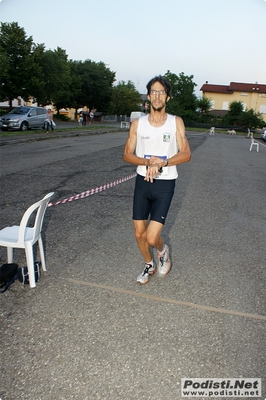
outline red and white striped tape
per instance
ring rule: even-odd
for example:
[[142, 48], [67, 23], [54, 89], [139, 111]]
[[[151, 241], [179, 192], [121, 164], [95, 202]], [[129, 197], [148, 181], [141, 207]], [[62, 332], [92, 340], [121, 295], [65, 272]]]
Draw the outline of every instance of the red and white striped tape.
[[48, 207], [54, 206], [56, 205], [63, 204], [74, 201], [75, 200], [82, 199], [92, 195], [103, 191], [110, 188], [136, 177], [137, 173], [134, 173], [130, 175], [107, 184], [99, 186], [76, 195], [53, 203], [48, 203]]

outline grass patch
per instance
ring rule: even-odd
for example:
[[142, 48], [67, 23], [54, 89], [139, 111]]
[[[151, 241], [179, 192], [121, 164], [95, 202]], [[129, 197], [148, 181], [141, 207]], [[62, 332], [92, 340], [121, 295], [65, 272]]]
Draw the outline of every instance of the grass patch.
[[[60, 126], [59, 126], [54, 130], [59, 133], [70, 132], [76, 132], [76, 133], [80, 132], [89, 131], [106, 130], [111, 131], [116, 130], [117, 132], [118, 128], [116, 127], [112, 127], [104, 125], [95, 125], [91, 126], [74, 126], [67, 128], [60, 128]], [[46, 130], [42, 129], [32, 129], [34, 130], [22, 131], [0, 131], [0, 137], [15, 136], [33, 135], [37, 133], [38, 134], [42, 134], [46, 133]], [[51, 130], [50, 133], [52, 133]]]

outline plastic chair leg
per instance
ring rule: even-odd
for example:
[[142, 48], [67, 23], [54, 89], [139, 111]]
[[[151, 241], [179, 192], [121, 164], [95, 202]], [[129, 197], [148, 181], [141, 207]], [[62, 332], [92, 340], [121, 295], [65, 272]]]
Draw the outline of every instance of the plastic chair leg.
[[8, 263], [13, 263], [13, 248], [11, 247], [7, 247], [7, 259]]
[[38, 241], [40, 256], [42, 266], [42, 270], [45, 271], [46, 271], [46, 266], [45, 257], [43, 243], [41, 236]]
[[34, 262], [33, 253], [33, 249], [31, 244], [26, 242], [25, 247], [26, 257], [28, 270], [29, 278], [29, 284], [31, 288], [37, 287], [36, 286], [35, 276], [34, 269]]

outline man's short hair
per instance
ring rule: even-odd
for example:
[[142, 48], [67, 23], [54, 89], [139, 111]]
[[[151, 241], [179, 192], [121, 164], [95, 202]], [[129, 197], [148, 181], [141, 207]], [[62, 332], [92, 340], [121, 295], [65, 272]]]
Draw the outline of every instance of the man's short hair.
[[156, 76], [148, 82], [147, 87], [146, 85], [147, 90], [147, 94], [150, 95], [151, 87], [154, 83], [158, 82], [163, 86], [165, 91], [168, 97], [169, 96], [170, 98], [171, 92], [171, 85], [167, 79], [160, 75]]

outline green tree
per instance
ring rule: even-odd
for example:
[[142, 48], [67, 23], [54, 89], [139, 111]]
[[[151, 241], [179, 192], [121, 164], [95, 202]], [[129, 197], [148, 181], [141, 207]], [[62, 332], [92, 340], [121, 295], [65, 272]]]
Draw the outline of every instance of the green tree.
[[204, 96], [201, 98], [197, 99], [196, 106], [197, 104], [198, 118], [199, 122], [209, 122], [215, 117], [209, 113], [212, 107], [212, 99], [207, 97], [208, 96]]
[[164, 76], [170, 83], [172, 88], [171, 99], [167, 104], [167, 112], [172, 113], [170, 114], [178, 115], [185, 119], [195, 119], [196, 115], [197, 101], [196, 95], [194, 94], [194, 90], [197, 85], [193, 81], [194, 75], [186, 76], [182, 71], [178, 76], [168, 70]]
[[254, 129], [258, 127], [263, 127], [264, 123], [264, 121], [261, 114], [252, 109], [244, 111], [244, 105], [242, 101], [232, 101], [229, 105], [229, 109], [228, 113], [224, 116], [223, 121], [224, 123], [232, 125], [236, 125], [251, 129]]
[[40, 75], [40, 85], [32, 90], [32, 95], [38, 103], [44, 105], [53, 103], [56, 109], [65, 108], [70, 107], [70, 99], [71, 95], [70, 90], [71, 79], [70, 66], [68, 62], [68, 57], [66, 54], [65, 50], [58, 47], [55, 51], [50, 50], [42, 52], [40, 48], [38, 49], [38, 53], [35, 57], [41, 69]]
[[199, 109], [201, 114], [205, 113], [209, 113], [212, 107], [212, 99], [205, 96], [201, 97], [203, 98], [197, 99], [197, 100], [196, 104], [198, 109]]
[[77, 97], [76, 102], [81, 106], [86, 106], [91, 109], [97, 109], [101, 111], [106, 111], [109, 105], [111, 99], [113, 82], [115, 81], [115, 72], [110, 71], [110, 69], [106, 67], [106, 64], [102, 62], [97, 63], [90, 60], [85, 60], [84, 62], [80, 61], [75, 62], [75, 69], [76, 73], [80, 80], [81, 84], [81, 89]]
[[241, 118], [244, 111], [244, 105], [242, 101], [232, 101], [229, 105], [229, 109], [228, 113], [224, 116], [223, 121], [231, 125], [238, 125], [240, 122], [241, 124]]
[[265, 122], [262, 116], [262, 114], [258, 113], [253, 109], [251, 109], [242, 113], [240, 119], [241, 117], [241, 125], [245, 126], [247, 128], [252, 129], [261, 128], [264, 126]]
[[110, 105], [108, 110], [110, 114], [123, 115], [129, 115], [133, 111], [141, 111], [141, 95], [136, 89], [132, 81], [124, 82], [126, 81], [119, 81], [117, 85], [113, 88], [112, 93], [112, 97]]
[[27, 100], [31, 95], [32, 86], [36, 85], [39, 69], [38, 65], [35, 64], [33, 55], [34, 51], [34, 44], [31, 36], [27, 38], [24, 29], [18, 26], [16, 22], [10, 23], [1, 23], [0, 34], [0, 57], [2, 70], [0, 79], [1, 89], [0, 97], [2, 101], [9, 101], [10, 108], [12, 105], [12, 100], [20, 96]]
[[77, 70], [77, 66], [78, 62], [74, 60], [69, 60], [70, 73], [72, 78], [70, 84], [70, 99], [71, 107], [75, 108], [77, 115], [77, 110], [82, 107], [83, 107], [83, 104], [80, 104], [79, 101], [82, 91], [82, 82], [81, 77], [78, 73]]

